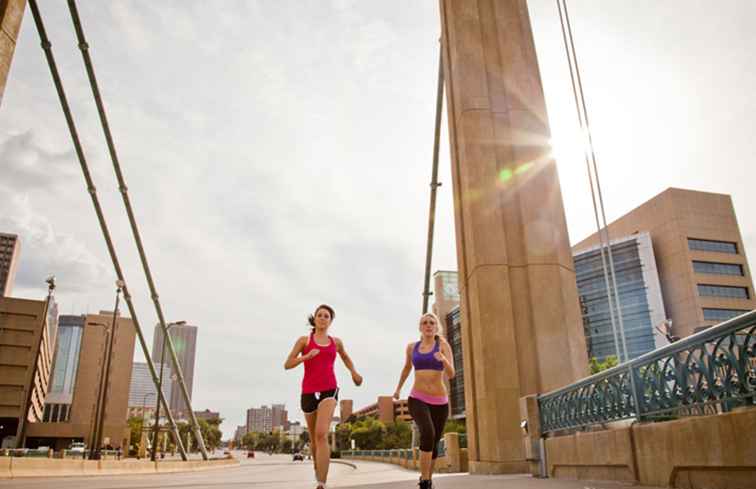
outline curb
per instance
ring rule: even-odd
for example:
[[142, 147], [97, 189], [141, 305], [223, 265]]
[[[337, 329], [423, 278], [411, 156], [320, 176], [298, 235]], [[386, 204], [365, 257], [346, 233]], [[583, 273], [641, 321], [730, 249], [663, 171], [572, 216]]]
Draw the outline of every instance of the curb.
[[356, 464], [351, 463], [341, 459], [331, 459], [330, 462], [333, 463], [345, 465], [349, 466], [353, 469], [357, 469], [357, 468]]

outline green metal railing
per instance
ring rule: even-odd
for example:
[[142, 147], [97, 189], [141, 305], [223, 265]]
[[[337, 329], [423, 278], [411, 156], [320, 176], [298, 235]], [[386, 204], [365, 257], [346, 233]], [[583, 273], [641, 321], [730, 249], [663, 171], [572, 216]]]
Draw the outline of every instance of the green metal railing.
[[713, 327], [557, 390], [538, 397], [542, 433], [572, 429], [608, 422], [634, 418], [641, 420], [667, 419], [671, 417], [726, 412], [736, 407], [756, 405], [756, 311], [752, 311]]

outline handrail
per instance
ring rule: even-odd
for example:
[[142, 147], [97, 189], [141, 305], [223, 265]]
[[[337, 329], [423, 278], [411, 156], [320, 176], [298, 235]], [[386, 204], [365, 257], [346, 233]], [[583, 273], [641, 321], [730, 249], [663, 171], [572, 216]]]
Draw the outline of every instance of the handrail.
[[754, 405], [756, 398], [756, 311], [751, 311], [624, 363], [538, 397], [540, 411], [542, 432], [546, 433], [631, 418], [646, 419], [662, 416], [728, 411], [737, 405]]

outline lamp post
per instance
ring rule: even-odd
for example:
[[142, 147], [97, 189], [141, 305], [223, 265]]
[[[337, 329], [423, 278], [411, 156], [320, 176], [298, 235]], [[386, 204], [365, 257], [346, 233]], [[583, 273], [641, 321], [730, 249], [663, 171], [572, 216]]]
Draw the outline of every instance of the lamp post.
[[[151, 461], [156, 461], [156, 449], [159, 430], [160, 404], [159, 397], [156, 404], [155, 419], [153, 427], [153, 437], [152, 444]], [[165, 352], [167, 339], [164, 333], [162, 340], [162, 345], [160, 361], [160, 369], [157, 388], [162, 392], [163, 373]], [[186, 324], [186, 321], [169, 322], [166, 326], [166, 334], [169, 334], [170, 328], [176, 325], [182, 325]], [[168, 400], [165, 401], [168, 405]]]
[[139, 447], [137, 450], [137, 458], [143, 457], [144, 453], [146, 441], [145, 428], [146, 403], [146, 399], [151, 396], [156, 394], [152, 392], [148, 392], [143, 395], [142, 412], [142, 421], [140, 431]]
[[94, 450], [90, 451], [90, 459], [98, 461], [101, 457], [101, 449], [107, 398], [107, 390], [112, 360], [112, 352], [114, 344], [117, 322], [117, 317], [119, 313], [119, 306], [120, 296], [124, 283], [120, 280], [116, 280], [116, 296], [111, 325], [109, 327], [105, 325], [107, 334], [105, 356], [103, 360], [103, 368], [101, 372], [101, 380], [96, 412], [95, 419], [95, 426], [93, 440], [94, 446]]

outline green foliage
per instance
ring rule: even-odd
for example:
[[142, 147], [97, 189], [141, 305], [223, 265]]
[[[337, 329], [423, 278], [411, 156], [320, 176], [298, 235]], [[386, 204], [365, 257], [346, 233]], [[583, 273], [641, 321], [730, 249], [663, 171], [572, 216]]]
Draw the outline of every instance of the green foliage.
[[395, 420], [397, 421], [386, 426], [381, 449], [389, 449], [410, 448], [412, 437], [412, 429], [410, 424], [400, 420]]
[[454, 420], [450, 419], [446, 421], [444, 429], [444, 433], [459, 433], [461, 434], [466, 433], [466, 425], [464, 421], [458, 420]]
[[386, 425], [372, 417], [356, 419], [353, 423], [341, 423], [336, 430], [336, 450], [351, 450], [351, 439], [355, 440], [356, 447], [363, 450], [409, 448], [411, 444], [412, 430], [409, 424], [400, 420]]
[[605, 358], [603, 362], [601, 362], [595, 357], [590, 358], [590, 370], [592, 375], [615, 366], [618, 365], [618, 360], [616, 356], [610, 355]]
[[249, 432], [244, 435], [241, 443], [244, 448], [248, 450], [254, 451], [256, 448], [258, 438], [258, 434], [254, 432]]
[[139, 445], [141, 437], [141, 433], [143, 425], [142, 417], [130, 417], [127, 422], [130, 430], [130, 439], [129, 443], [135, 447]]

